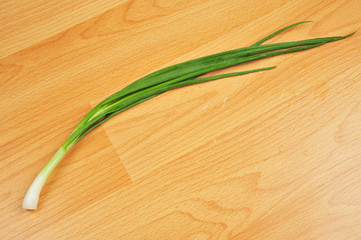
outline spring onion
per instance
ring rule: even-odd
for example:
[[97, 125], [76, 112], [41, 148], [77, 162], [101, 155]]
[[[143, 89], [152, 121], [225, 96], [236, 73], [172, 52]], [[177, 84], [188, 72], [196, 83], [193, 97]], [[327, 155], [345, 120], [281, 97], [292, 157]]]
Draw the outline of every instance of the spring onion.
[[123, 111], [172, 89], [213, 80], [267, 70], [275, 68], [275, 66], [245, 71], [224, 74], [208, 77], [200, 77], [203, 75], [210, 72], [246, 62], [309, 49], [331, 42], [343, 39], [350, 36], [355, 33], [344, 36], [317, 38], [305, 40], [262, 45], [265, 41], [290, 28], [310, 21], [306, 21], [296, 23], [279, 30], [248, 47], [241, 48], [211, 55], [195, 59], [164, 68], [143, 77], [116, 93], [107, 98], [91, 110], [75, 128], [66, 141], [59, 149], [37, 176], [30, 187], [23, 201], [23, 208], [31, 210], [35, 210], [37, 207], [41, 190], [48, 177], [67, 152], [82, 138], [93, 129], [118, 113]]

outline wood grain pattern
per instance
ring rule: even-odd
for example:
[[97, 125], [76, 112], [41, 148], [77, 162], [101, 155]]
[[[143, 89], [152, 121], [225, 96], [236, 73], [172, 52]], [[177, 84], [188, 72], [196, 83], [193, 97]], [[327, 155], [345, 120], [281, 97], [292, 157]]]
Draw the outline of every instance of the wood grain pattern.
[[38, 211], [26, 211], [21, 208], [21, 202], [32, 180], [85, 114], [101, 100], [142, 76], [162, 67], [201, 56], [249, 45], [277, 29], [298, 21], [313, 20], [311, 24], [302, 25], [275, 38], [272, 42], [345, 34], [361, 29], [361, 2], [357, 0], [319, 1], [304, 0], [292, 1], [183, 0], [81, 1], [21, 1], [0, 1], [0, 4], [0, 146], [0, 239], [316, 239], [361, 239], [361, 38], [360, 32], [348, 39], [303, 52], [267, 59], [232, 68], [237, 70], [278, 65], [274, 70], [174, 90], [142, 104], [115, 117], [84, 138], [66, 157], [51, 176], [43, 190]]

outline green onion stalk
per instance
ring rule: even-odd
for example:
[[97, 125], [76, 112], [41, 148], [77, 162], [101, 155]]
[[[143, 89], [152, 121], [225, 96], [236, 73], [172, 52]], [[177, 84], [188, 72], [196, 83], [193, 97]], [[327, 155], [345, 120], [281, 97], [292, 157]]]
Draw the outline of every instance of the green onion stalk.
[[208, 77], [202, 77], [204, 74], [236, 65], [247, 62], [279, 55], [306, 50], [331, 42], [340, 40], [348, 37], [355, 33], [347, 35], [331, 37], [317, 38], [298, 41], [286, 42], [261, 45], [267, 40], [288, 29], [300, 24], [306, 23], [310, 21], [303, 21], [291, 25], [281, 29], [264, 38], [250, 46], [206, 56], [170, 66], [152, 73], [143, 77], [107, 98], [92, 109], [80, 122], [75, 128], [66, 141], [59, 149], [37, 176], [31, 185], [24, 199], [23, 204], [23, 209], [35, 210], [37, 207], [41, 190], [48, 177], [57, 165], [74, 145], [88, 133], [93, 129], [115, 115], [134, 106], [170, 90], [181, 87], [219, 79], [273, 69], [275, 66], [224, 74]]

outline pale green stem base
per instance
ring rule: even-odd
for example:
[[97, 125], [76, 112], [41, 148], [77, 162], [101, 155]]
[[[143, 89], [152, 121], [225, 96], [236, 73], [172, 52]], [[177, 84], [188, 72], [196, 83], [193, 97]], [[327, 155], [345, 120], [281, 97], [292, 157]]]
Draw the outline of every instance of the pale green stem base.
[[47, 164], [41, 171], [35, 179], [31, 185], [23, 201], [23, 208], [26, 209], [31, 210], [35, 210], [37, 207], [41, 190], [48, 177], [53, 170], [56, 166], [61, 160], [63, 158], [67, 151], [64, 147], [61, 147]]

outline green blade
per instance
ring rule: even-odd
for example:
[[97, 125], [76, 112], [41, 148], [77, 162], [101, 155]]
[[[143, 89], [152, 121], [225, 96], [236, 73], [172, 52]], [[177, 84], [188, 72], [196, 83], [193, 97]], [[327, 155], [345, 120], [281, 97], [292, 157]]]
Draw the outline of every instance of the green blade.
[[175, 86], [179, 87], [186, 86], [194, 84], [206, 82], [216, 80], [223, 78], [227, 78], [230, 77], [243, 75], [247, 74], [261, 71], [270, 70], [276, 68], [276, 66], [274, 66], [270, 67], [262, 68], [250, 70], [240, 72], [236, 72], [223, 74], [207, 77], [191, 79], [177, 83], [170, 86]]
[[301, 24], [312, 22], [313, 21], [304, 21], [300, 22], [290, 25], [275, 32], [264, 38], [257, 42], [250, 46], [258, 46], [262, 44], [264, 42], [281, 33], [291, 28]]
[[[114, 94], [99, 104], [87, 114], [83, 120], [77, 126], [67, 141], [67, 144], [71, 143], [80, 136], [91, 126], [102, 119], [107, 115], [111, 114], [116, 111], [121, 112], [117, 109], [123, 109], [125, 104], [133, 104], [128, 100], [140, 94], [147, 94], [147, 90], [166, 87], [176, 83], [191, 79], [209, 72], [225, 68], [245, 62], [297, 51], [309, 49], [326, 43], [343, 39], [352, 35], [354, 33], [344, 36], [319, 38], [304, 40], [293, 42], [280, 43], [243, 48], [232, 51], [227, 54], [218, 56], [214, 59], [209, 58], [199, 66], [194, 64], [188, 65], [191, 61], [175, 65], [178, 66], [185, 66], [184, 69], [174, 69], [168, 73], [163, 69], [157, 72], [165, 71], [160, 76], [147, 79], [147, 76], [135, 82], [122, 90]], [[273, 51], [278, 49], [285, 49], [287, 50]], [[174, 66], [167, 68], [166, 69], [172, 68]], [[148, 75], [148, 76], [155, 75], [153, 74]], [[133, 86], [132, 89], [128, 87]]]

